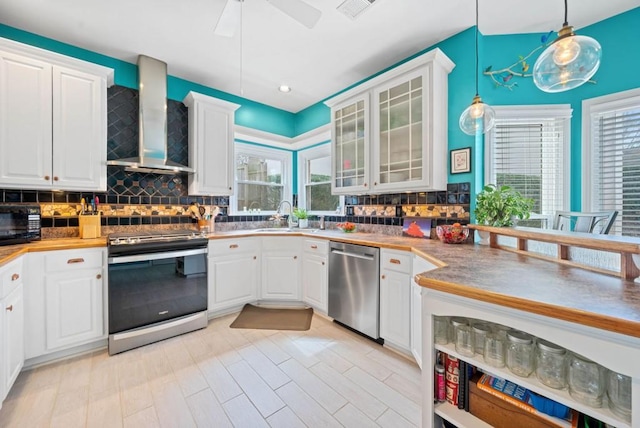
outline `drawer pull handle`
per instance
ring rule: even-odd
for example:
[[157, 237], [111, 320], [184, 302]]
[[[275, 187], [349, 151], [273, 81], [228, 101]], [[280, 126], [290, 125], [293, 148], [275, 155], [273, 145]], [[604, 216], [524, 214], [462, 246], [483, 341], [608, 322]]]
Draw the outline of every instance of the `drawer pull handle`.
[[311, 245], [311, 249], [317, 249], [318, 248], [317, 245]]
[[11, 281], [15, 281], [19, 279], [20, 277], [21, 276], [17, 273], [14, 273], [11, 277]]
[[6, 307], [6, 310], [12, 312], [13, 310], [13, 305], [9, 305], [11, 306]]
[[385, 274], [381, 275], [381, 279], [385, 279], [387, 277], [384, 275]]
[[74, 259], [69, 259], [67, 262], [67, 264], [73, 264], [80, 263], [84, 263], [85, 260], [82, 258], [72, 258]]
[[238, 248], [238, 245], [236, 244], [233, 244], [229, 245], [230, 250], [231, 249], [235, 249]]
[[97, 274], [96, 277], [96, 279], [101, 279], [102, 277], [102, 275], [101, 274]]
[[396, 259], [390, 259], [390, 263], [395, 264], [401, 265], [399, 264], [401, 264], [400, 260]]

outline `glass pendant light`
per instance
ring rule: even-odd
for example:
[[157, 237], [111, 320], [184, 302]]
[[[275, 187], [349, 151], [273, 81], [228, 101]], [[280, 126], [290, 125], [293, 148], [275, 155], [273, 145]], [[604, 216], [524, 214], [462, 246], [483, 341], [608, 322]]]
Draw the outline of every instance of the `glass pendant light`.
[[568, 6], [565, 0], [565, 18], [562, 29], [558, 33], [558, 38], [549, 46], [545, 50], [535, 62], [533, 70], [533, 79], [536, 86], [543, 91], [552, 93], [566, 91], [577, 87], [585, 83], [595, 74], [599, 67], [601, 56], [601, 45], [591, 37], [574, 35], [573, 27], [568, 25], [567, 14]]
[[475, 39], [475, 82], [476, 94], [473, 99], [471, 105], [464, 111], [460, 117], [459, 122], [460, 127], [463, 132], [469, 135], [476, 135], [477, 132], [484, 133], [488, 131], [494, 126], [495, 120], [495, 113], [493, 109], [482, 101], [478, 92], [478, 0], [476, 0], [476, 16]]

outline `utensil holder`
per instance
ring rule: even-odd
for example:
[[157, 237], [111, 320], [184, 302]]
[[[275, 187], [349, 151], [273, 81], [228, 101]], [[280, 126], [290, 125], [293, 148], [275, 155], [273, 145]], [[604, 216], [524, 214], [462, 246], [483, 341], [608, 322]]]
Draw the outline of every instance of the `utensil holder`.
[[208, 220], [202, 219], [198, 219], [198, 229], [200, 232], [209, 233], [213, 233], [215, 228], [215, 223], [213, 219]]
[[80, 238], [85, 239], [97, 238], [101, 236], [101, 217], [100, 213], [95, 215], [79, 215], [79, 234]]

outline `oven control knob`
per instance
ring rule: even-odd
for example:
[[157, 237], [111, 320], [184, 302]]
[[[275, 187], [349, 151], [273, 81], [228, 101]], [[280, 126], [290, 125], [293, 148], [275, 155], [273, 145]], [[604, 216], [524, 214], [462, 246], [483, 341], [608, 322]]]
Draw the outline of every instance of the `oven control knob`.
[[117, 238], [111, 241], [112, 246], [113, 245], [119, 245], [121, 242], [119, 238]]
[[135, 238], [130, 237], [128, 238], [127, 239], [127, 243], [130, 244], [136, 243], [135, 242]]

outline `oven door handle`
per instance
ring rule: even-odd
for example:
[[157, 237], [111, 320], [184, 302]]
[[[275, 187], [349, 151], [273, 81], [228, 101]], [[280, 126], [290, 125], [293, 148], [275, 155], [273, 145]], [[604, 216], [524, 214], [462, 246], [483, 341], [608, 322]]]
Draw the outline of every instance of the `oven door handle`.
[[184, 250], [169, 252], [150, 253], [118, 257], [108, 257], [108, 264], [121, 264], [125, 263], [145, 261], [165, 259], [195, 255], [207, 253], [207, 248], [197, 248], [199, 249]]

